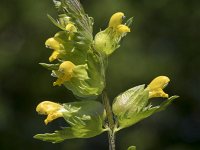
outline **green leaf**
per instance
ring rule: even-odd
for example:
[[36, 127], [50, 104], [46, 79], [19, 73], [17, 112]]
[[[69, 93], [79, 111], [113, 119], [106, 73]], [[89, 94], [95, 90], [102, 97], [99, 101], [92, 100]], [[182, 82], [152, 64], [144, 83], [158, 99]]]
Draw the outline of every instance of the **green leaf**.
[[128, 90], [116, 97], [113, 103], [112, 109], [117, 118], [119, 125], [119, 130], [123, 128], [128, 127], [142, 120], [143, 119], [148, 117], [155, 113], [163, 110], [169, 105], [173, 102], [174, 99], [178, 98], [178, 96], [173, 96], [163, 102], [159, 105], [154, 107], [150, 104], [149, 103], [149, 94], [148, 90], [144, 89], [145, 86], [143, 85], [139, 85], [141, 86], [137, 86]]
[[132, 146], [128, 147], [128, 149], [126, 150], [136, 150], [136, 146]]
[[73, 131], [72, 128], [66, 127], [68, 128], [64, 128], [61, 130], [56, 131], [53, 133], [38, 134], [34, 136], [35, 139], [39, 139], [40, 140], [54, 143], [58, 143], [63, 141], [67, 139], [72, 139], [76, 137], [73, 135]]
[[58, 70], [59, 69], [59, 65], [61, 64], [49, 64], [43, 63], [39, 63], [40, 65], [49, 70]]
[[148, 99], [148, 95], [147, 91], [144, 91], [144, 89], [145, 85], [141, 85], [134, 87], [124, 92], [118, 96], [114, 99], [112, 107], [114, 114], [118, 116], [122, 116], [126, 114], [127, 113], [135, 113], [143, 108], [146, 104]]

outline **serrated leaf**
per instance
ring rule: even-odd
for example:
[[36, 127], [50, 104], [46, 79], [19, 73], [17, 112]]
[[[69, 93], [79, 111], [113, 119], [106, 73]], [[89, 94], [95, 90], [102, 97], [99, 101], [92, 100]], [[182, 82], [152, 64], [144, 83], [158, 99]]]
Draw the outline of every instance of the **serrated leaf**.
[[40, 65], [49, 70], [58, 70], [59, 69], [59, 65], [61, 64], [49, 64], [43, 63], [39, 63]]
[[56, 131], [53, 133], [38, 134], [34, 136], [35, 139], [39, 139], [40, 140], [54, 143], [58, 143], [63, 141], [67, 139], [71, 139], [76, 138], [73, 134], [73, 130], [71, 128], [67, 127], [68, 128], [64, 128], [61, 130]]

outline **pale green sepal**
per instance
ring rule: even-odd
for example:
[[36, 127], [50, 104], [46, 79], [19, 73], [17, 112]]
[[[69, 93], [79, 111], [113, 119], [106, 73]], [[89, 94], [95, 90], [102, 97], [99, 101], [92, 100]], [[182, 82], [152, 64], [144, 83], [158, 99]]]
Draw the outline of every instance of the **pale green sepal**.
[[128, 147], [128, 149], [126, 150], [136, 150], [136, 146], [132, 146]]
[[118, 42], [114, 42], [117, 40], [113, 40], [114, 36], [113, 38], [109, 33], [113, 33], [112, 32], [110, 28], [106, 28], [108, 29], [98, 32], [95, 36], [94, 43], [94, 47], [97, 51], [105, 53], [106, 55], [110, 55], [118, 46]]
[[85, 65], [81, 65], [75, 66], [75, 68], [73, 70], [73, 74], [71, 75], [75, 78], [78, 78], [80, 80], [85, 80], [89, 79], [87, 71], [88, 67], [86, 63]]
[[49, 70], [58, 70], [59, 69], [59, 65], [61, 64], [51, 64], [43, 63], [39, 63], [40, 65]]

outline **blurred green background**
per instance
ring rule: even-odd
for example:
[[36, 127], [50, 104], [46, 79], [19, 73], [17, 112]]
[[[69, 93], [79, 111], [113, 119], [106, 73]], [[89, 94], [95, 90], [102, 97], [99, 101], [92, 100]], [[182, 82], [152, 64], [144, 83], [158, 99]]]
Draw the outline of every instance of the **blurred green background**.
[[[170, 77], [171, 82], [165, 90], [171, 95], [177, 94], [181, 97], [166, 110], [139, 123], [132, 127], [120, 131], [117, 135], [117, 150], [124, 150], [131, 145], [136, 145], [139, 150], [200, 150], [200, 85], [200, 54], [199, 50], [200, 42], [200, 0], [104, 0], [82, 0], [86, 12], [95, 19], [94, 33], [98, 32], [100, 28], [105, 28], [111, 15], [115, 12], [122, 11], [129, 17], [133, 16], [134, 20], [132, 31], [123, 41], [120, 48], [110, 57], [107, 79], [107, 85], [110, 98], [112, 99], [121, 92], [127, 89], [140, 84], [148, 83], [155, 77], [159, 75], [166, 75]], [[59, 119], [47, 126], [43, 123], [44, 116], [38, 116], [35, 110], [36, 105], [43, 100], [52, 100], [62, 102], [74, 101], [75, 99], [71, 92], [62, 87], [53, 87], [52, 83], [55, 79], [50, 76], [50, 72], [38, 65], [39, 62], [48, 62], [48, 58], [52, 50], [45, 48], [44, 43], [47, 38], [52, 36], [59, 30], [50, 22], [46, 16], [47, 13], [56, 18], [57, 13], [51, 0], [13, 0], [11, 1], [1, 0], [0, 5], [0, 150], [79, 150], [104, 150], [108, 149], [107, 136], [105, 133], [94, 138], [88, 139], [77, 139], [71, 140], [58, 144], [52, 144], [33, 139], [32, 136], [38, 133], [50, 132], [64, 125], [63, 119]]]

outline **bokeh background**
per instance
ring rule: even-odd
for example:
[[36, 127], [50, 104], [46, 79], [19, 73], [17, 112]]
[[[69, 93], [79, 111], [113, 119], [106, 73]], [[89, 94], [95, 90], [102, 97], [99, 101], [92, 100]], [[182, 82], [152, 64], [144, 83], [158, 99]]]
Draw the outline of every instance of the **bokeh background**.
[[[81, 0], [87, 13], [95, 18], [95, 22], [94, 33], [98, 32], [100, 28], [105, 28], [111, 15], [115, 12], [122, 11], [127, 14], [127, 18], [133, 16], [134, 20], [132, 31], [123, 41], [120, 48], [110, 57], [107, 78], [107, 85], [110, 98], [112, 99], [121, 92], [127, 89], [140, 84], [148, 83], [155, 77], [159, 75], [166, 75], [170, 77], [171, 82], [165, 90], [172, 95], [177, 94], [181, 97], [176, 101], [166, 110], [138, 123], [134, 126], [120, 131], [117, 135], [117, 150], [124, 150], [131, 145], [136, 145], [138, 150], [200, 150], [200, 54], [199, 50], [200, 42], [200, 0], [105, 0]], [[31, 137], [38, 133], [50, 132], [64, 125], [64, 123], [61, 118], [45, 127], [43, 122], [44, 116], [38, 116], [35, 110], [36, 105], [43, 100], [53, 100], [61, 102], [65, 102], [74, 101], [75, 99], [71, 92], [62, 87], [53, 87], [52, 83], [55, 79], [50, 76], [50, 72], [38, 65], [39, 62], [47, 62], [50, 54], [51, 50], [45, 48], [44, 43], [47, 38], [52, 36], [59, 30], [50, 22], [46, 16], [47, 12], [56, 18], [57, 13], [51, 0], [1, 0], [0, 5], [0, 149], [3, 150], [69, 150], [104, 150], [108, 149], [107, 137], [106, 133], [91, 139], [77, 139], [71, 140], [58, 144], [53, 144], [36, 140]]]

